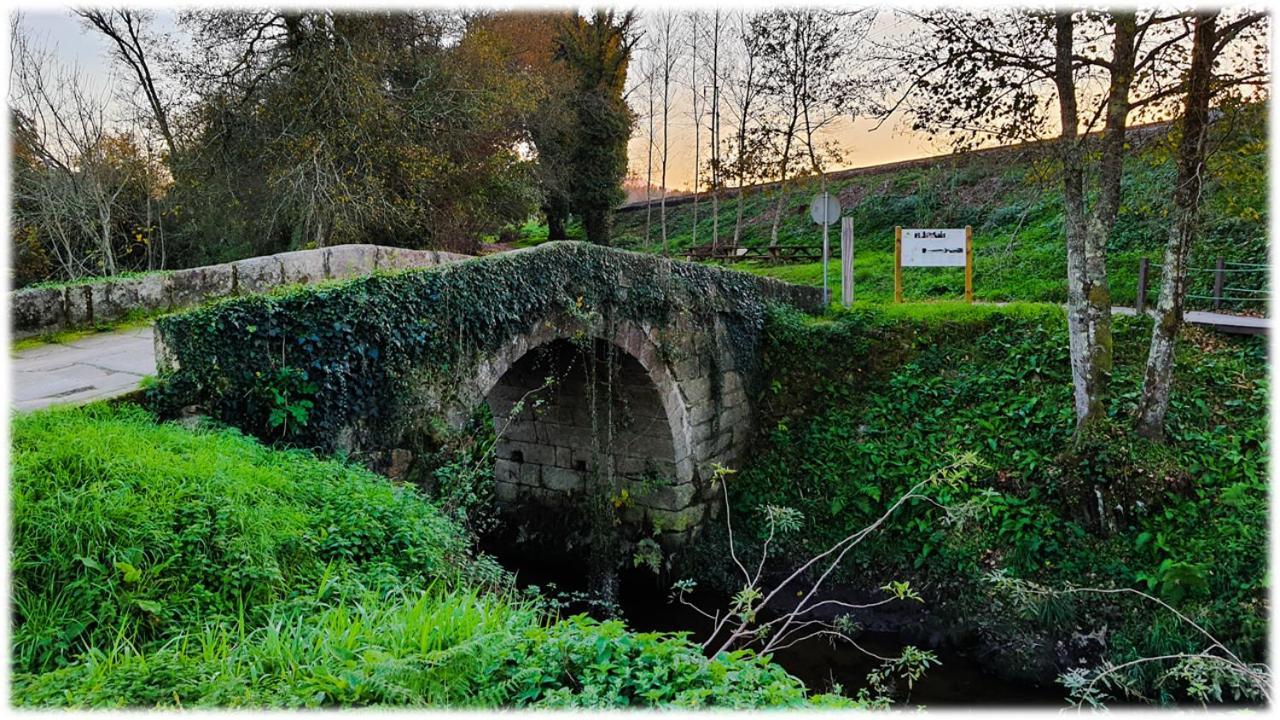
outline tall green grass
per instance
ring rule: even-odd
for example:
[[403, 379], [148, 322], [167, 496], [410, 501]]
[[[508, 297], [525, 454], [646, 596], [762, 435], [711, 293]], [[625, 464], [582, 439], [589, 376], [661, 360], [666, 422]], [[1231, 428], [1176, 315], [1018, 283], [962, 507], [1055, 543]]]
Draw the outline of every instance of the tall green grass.
[[417, 492], [350, 464], [318, 459], [306, 452], [273, 450], [231, 429], [192, 429], [160, 422], [138, 407], [101, 405], [14, 415], [11, 470], [13, 617], [11, 656], [14, 704], [38, 707], [299, 707], [368, 705], [454, 707], [543, 705], [614, 707], [669, 705], [749, 706], [848, 704], [838, 697], [808, 698], [803, 684], [769, 661], [744, 652], [711, 659], [681, 636], [630, 633], [620, 622], [599, 623], [580, 616], [559, 621], [539, 597], [518, 594], [494, 562], [472, 554], [466, 533]]
[[13, 657], [15, 667], [39, 672], [65, 663], [78, 652], [124, 643], [141, 647], [198, 623], [252, 624], [261, 620], [265, 607], [310, 592], [332, 563], [344, 572], [370, 576], [384, 570], [410, 578], [459, 578], [469, 573], [467, 540], [457, 528], [409, 490], [394, 487], [366, 471], [337, 462], [319, 461], [302, 452], [275, 452], [233, 431], [193, 432], [178, 426], [158, 424], [140, 408], [58, 409], [16, 416], [13, 423], [11, 489], [13, 520], [12, 578], [15, 615]]

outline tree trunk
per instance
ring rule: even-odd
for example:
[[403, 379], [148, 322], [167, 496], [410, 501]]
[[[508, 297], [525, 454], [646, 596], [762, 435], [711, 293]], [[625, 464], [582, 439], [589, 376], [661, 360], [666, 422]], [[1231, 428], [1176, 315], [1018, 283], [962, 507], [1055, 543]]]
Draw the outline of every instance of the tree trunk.
[[720, 153], [720, 138], [719, 101], [720, 83], [718, 59], [720, 39], [720, 9], [715, 9], [713, 18], [712, 75], [711, 153], [712, 175], [711, 179], [712, 203], [712, 246], [713, 252], [718, 248], [719, 232], [719, 196], [721, 180]]
[[[672, 66], [670, 52], [670, 26], [668, 25], [664, 42], [664, 52], [663, 59], [664, 67], [662, 100], [663, 108], [663, 134], [661, 158], [662, 162], [661, 181], [660, 221], [663, 252], [664, 257], [669, 256], [669, 251], [666, 218], [666, 206], [667, 188], [666, 184], [669, 155], [668, 135], [670, 106], [669, 99], [670, 73]], [[667, 22], [672, 22], [668, 17]]]
[[[787, 151], [784, 151], [781, 173], [777, 193], [778, 197], [771, 226], [771, 234], [770, 247], [776, 247], [778, 243], [780, 223], [781, 218], [788, 195], [786, 182], [787, 178]], [[787, 140], [787, 150], [789, 150], [790, 140]]]
[[651, 235], [651, 224], [652, 214], [651, 197], [653, 173], [654, 121], [654, 90], [653, 83], [656, 73], [651, 73], [649, 81], [648, 106], [648, 133], [647, 166], [645, 195], [646, 205], [645, 228], [645, 239], [644, 244], [646, 251], [649, 246]]
[[104, 271], [107, 276], [114, 276], [116, 273], [116, 266], [114, 258], [114, 254], [111, 245], [111, 212], [109, 208], [101, 208], [99, 213], [101, 226], [101, 247], [102, 245]]
[[1201, 197], [1206, 149], [1217, 17], [1215, 13], [1196, 15], [1186, 103], [1178, 152], [1178, 172], [1173, 202], [1173, 218], [1164, 255], [1163, 279], [1157, 304], [1142, 393], [1137, 410], [1137, 432], [1148, 439], [1163, 439], [1164, 423], [1169, 403], [1176, 339], [1182, 324], [1188, 258], [1197, 223]]
[[587, 242], [606, 246], [610, 244], [610, 233], [608, 212], [602, 209], [592, 209], [584, 211], [582, 219]]
[[698, 63], [697, 46], [698, 24], [698, 13], [692, 15], [692, 55], [690, 65], [691, 70], [692, 110], [695, 131], [694, 146], [693, 192], [692, 211], [691, 247], [697, 247], [698, 202], [700, 161], [700, 118], [698, 106], [697, 67]]
[[1074, 77], [1073, 17], [1070, 10], [1060, 11], [1055, 16], [1055, 83], [1059, 97], [1061, 136], [1059, 144], [1063, 166], [1063, 187], [1068, 279], [1067, 316], [1077, 430], [1106, 417], [1106, 394], [1113, 363], [1113, 343], [1111, 329], [1111, 299], [1106, 270], [1106, 247], [1119, 208], [1125, 137], [1134, 62], [1136, 22], [1132, 12], [1116, 12], [1110, 85], [1108, 90], [1107, 125], [1103, 135], [1099, 168], [1099, 200], [1092, 214], [1087, 214], [1082, 140], [1078, 135], [1079, 120]]
[[1087, 252], [1084, 198], [1082, 153], [1077, 136], [1079, 123], [1073, 71], [1073, 22], [1070, 9], [1055, 14], [1055, 82], [1059, 96], [1061, 136], [1058, 144], [1062, 162], [1063, 199], [1067, 257], [1067, 312], [1070, 358], [1074, 391], [1074, 404], [1078, 428], [1104, 413], [1097, 372], [1093, 364], [1093, 305], [1087, 296], [1090, 289], [1085, 269]]
[[566, 225], [568, 211], [557, 203], [552, 203], [544, 206], [544, 212], [546, 216], [548, 225], [548, 240], [563, 240], [567, 239]]

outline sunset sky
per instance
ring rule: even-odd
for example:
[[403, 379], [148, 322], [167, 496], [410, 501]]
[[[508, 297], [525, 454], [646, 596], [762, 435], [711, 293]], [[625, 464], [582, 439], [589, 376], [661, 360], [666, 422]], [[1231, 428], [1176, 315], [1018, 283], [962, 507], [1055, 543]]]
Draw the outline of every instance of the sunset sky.
[[[931, 143], [928, 137], [910, 131], [892, 120], [874, 131], [872, 120], [842, 118], [828, 134], [845, 148], [846, 160], [840, 167], [859, 167], [933, 155], [946, 152], [946, 148]], [[104, 88], [116, 80], [120, 71], [109, 63], [105, 39], [88, 31], [65, 10], [25, 11], [23, 21], [38, 40], [56, 48], [58, 54], [64, 61], [77, 63], [85, 74]], [[694, 158], [692, 152], [693, 126], [687, 93], [679, 93], [670, 115], [670, 165], [668, 183], [672, 190], [689, 188], [692, 182]], [[646, 166], [647, 121], [641, 118], [629, 147], [630, 173], [643, 182]], [[156, 28], [161, 31], [178, 32], [173, 11], [155, 10]]]

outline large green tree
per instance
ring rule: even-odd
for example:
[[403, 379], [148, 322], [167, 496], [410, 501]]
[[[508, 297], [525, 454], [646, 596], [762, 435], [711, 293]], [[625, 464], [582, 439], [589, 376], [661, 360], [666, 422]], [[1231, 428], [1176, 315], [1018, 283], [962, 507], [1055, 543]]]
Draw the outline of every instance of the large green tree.
[[570, 160], [577, 124], [572, 102], [576, 87], [570, 67], [556, 59], [560, 29], [574, 18], [572, 11], [510, 11], [489, 13], [472, 17], [470, 24], [472, 33], [484, 33], [489, 41], [507, 57], [510, 70], [527, 76], [536, 95], [536, 107], [529, 115], [526, 130], [535, 155], [534, 169], [541, 198], [541, 208], [548, 225], [548, 238], [552, 240], [566, 239], [570, 210], [569, 188], [572, 171]]
[[198, 99], [191, 111], [199, 134], [187, 153], [174, 164], [185, 230], [199, 243], [215, 236], [241, 245], [236, 254], [352, 242], [475, 249], [481, 235], [525, 218], [538, 200], [531, 164], [517, 152], [535, 99], [525, 75], [508, 73], [502, 57], [482, 33], [474, 33], [454, 15], [425, 12], [274, 12], [200, 11], [183, 17], [194, 40], [182, 66], [188, 84]]
[[596, 10], [588, 17], [576, 16], [564, 23], [559, 38], [557, 57], [571, 73], [574, 92], [570, 100], [574, 120], [571, 141], [567, 143], [568, 196], [572, 210], [581, 217], [588, 242], [609, 245], [612, 212], [625, 197], [621, 186], [626, 173], [628, 143], [635, 118], [624, 100], [624, 86], [634, 40], [635, 15], [630, 12], [621, 15], [605, 10]]

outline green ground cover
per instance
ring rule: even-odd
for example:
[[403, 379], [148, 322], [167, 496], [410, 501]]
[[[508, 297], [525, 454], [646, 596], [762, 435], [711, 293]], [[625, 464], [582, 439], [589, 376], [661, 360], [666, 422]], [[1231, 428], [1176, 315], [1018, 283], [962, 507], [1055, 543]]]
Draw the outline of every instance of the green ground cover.
[[[992, 664], [1015, 676], [1051, 678], [1055, 643], [1105, 627], [1105, 648], [1096, 659], [1121, 663], [1139, 657], [1203, 649], [1205, 639], [1155, 603], [1137, 598], [1083, 594], [1022, 608], [1002, 576], [1060, 589], [1076, 586], [1137, 588], [1174, 605], [1250, 661], [1264, 660], [1267, 629], [1267, 411], [1269, 396], [1265, 339], [1231, 338], [1192, 329], [1186, 332], [1179, 353], [1165, 446], [1135, 439], [1126, 429], [1138, 396], [1150, 321], [1117, 317], [1111, 424], [1072, 452], [1073, 415], [1063, 313], [1050, 305], [969, 306], [953, 303], [885, 307], [862, 303], [821, 318], [776, 311], [766, 322], [766, 359], [773, 381], [761, 404], [760, 436], [752, 463], [728, 481], [739, 539], [764, 534], [763, 506], [793, 507], [804, 514], [804, 527], [783, 543], [778, 567], [788, 567], [871, 522], [911, 486], [956, 456], [972, 452], [980, 462], [965, 481], [933, 494], [951, 513], [921, 502], [898, 512], [882, 532], [850, 554], [841, 581], [872, 590], [889, 580], [910, 580], [945, 627], [976, 632], [993, 652]], [[689, 570], [702, 581], [716, 577], [724, 588], [736, 586], [722, 528], [712, 526]], [[1150, 700], [1186, 697], [1177, 680], [1159, 679], [1157, 663], [1130, 678]]]
[[[1065, 263], [1060, 191], [1054, 163], [1046, 151], [1013, 147], [1001, 152], [941, 157], [926, 167], [892, 168], [832, 181], [829, 186], [855, 224], [856, 295], [859, 300], [882, 301], [893, 299], [893, 227], [973, 227], [975, 242], [975, 294], [979, 300], [1061, 302], [1066, 298]], [[1247, 107], [1214, 128], [1215, 151], [1211, 156], [1200, 238], [1192, 254], [1192, 267], [1211, 268], [1219, 255], [1229, 262], [1267, 264], [1267, 143], [1266, 104]], [[1126, 159], [1123, 204], [1109, 250], [1108, 267], [1114, 304], [1132, 306], [1136, 300], [1138, 260], [1160, 261], [1166, 236], [1174, 173], [1173, 135], [1162, 131], [1134, 136], [1135, 152]], [[815, 180], [802, 180], [790, 188], [779, 229], [779, 245], [821, 249], [821, 231], [809, 218], [808, 203], [819, 188]], [[668, 245], [673, 254], [711, 243], [713, 223], [710, 200], [698, 202], [695, 244], [693, 204], [671, 205], [667, 210]], [[906, 269], [904, 288], [908, 300], [957, 299], [963, 295], [963, 275], [958, 269]], [[769, 245], [776, 197], [772, 189], [750, 189], [744, 197], [742, 246], [761, 250]], [[659, 211], [653, 208], [646, 242], [646, 211], [642, 208], [617, 212], [614, 222], [615, 241], [620, 247], [651, 252], [662, 252]], [[769, 266], [755, 262], [735, 264], [738, 268], [804, 284], [821, 285], [821, 262]], [[1257, 291], [1267, 288], [1266, 268], [1231, 273], [1227, 286]], [[721, 243], [731, 240], [738, 199], [722, 199], [718, 216]], [[1191, 273], [1191, 295], [1211, 295], [1212, 273]], [[1265, 302], [1244, 301], [1227, 304], [1234, 310], [1265, 310]], [[829, 277], [839, 299], [839, 261], [832, 263]], [[832, 253], [839, 252], [839, 228], [832, 230]], [[1149, 299], [1156, 298], [1159, 277], [1153, 274]], [[531, 227], [524, 233], [528, 243], [538, 241]], [[1229, 294], [1247, 298], [1254, 293], [1235, 291]], [[1206, 306], [1204, 300], [1192, 299], [1192, 306]]]
[[802, 684], [772, 663], [744, 652], [708, 659], [681, 636], [631, 633], [617, 621], [602, 623], [579, 616], [559, 620], [545, 602], [512, 589], [507, 573], [472, 551], [466, 533], [417, 492], [344, 462], [320, 460], [306, 452], [272, 450], [232, 430], [191, 429], [159, 422], [136, 406], [93, 406], [15, 415], [12, 426], [12, 703], [40, 707], [200, 706], [279, 707], [376, 705], [399, 706], [758, 706], [849, 703], [838, 697], [808, 697]]

